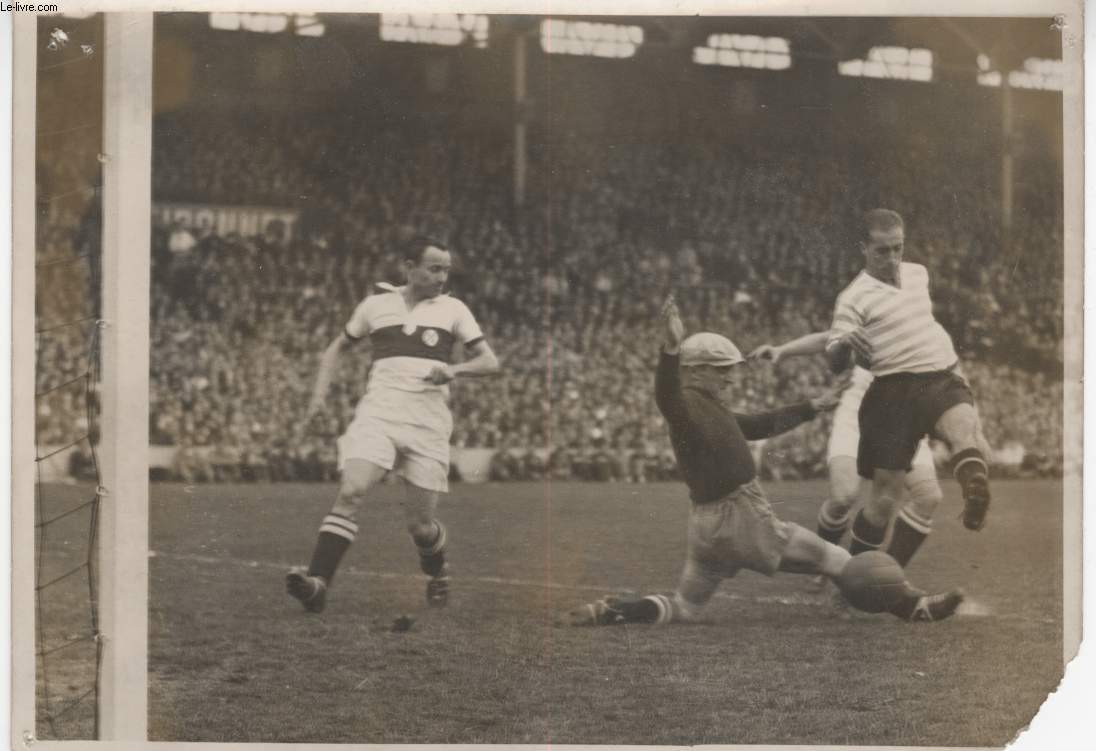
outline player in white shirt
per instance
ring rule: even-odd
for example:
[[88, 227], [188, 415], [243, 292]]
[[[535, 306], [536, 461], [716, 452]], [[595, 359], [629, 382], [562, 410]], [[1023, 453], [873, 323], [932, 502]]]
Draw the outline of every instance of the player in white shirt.
[[[866, 267], [838, 297], [826, 351], [832, 371], [841, 373], [854, 362], [872, 371], [874, 378], [863, 398], [859, 412], [860, 440], [856, 464], [861, 477], [873, 480], [872, 494], [853, 521], [851, 553], [880, 547], [920, 441], [928, 434], [946, 442], [950, 452], [953, 472], [961, 487], [965, 505], [962, 523], [974, 532], [983, 528], [991, 499], [987, 463], [988, 446], [982, 434], [970, 386], [958, 370], [958, 359], [951, 338], [934, 318], [927, 270], [921, 265], [903, 262], [904, 224], [897, 212], [877, 208], [865, 214], [861, 245]], [[909, 525], [896, 524], [893, 537], [901, 539], [900, 545], [919, 545], [925, 534]]]
[[[830, 483], [830, 496], [818, 511], [817, 534], [828, 542], [839, 544], [851, 521], [850, 512], [860, 496], [860, 479], [856, 465], [860, 436], [858, 415], [862, 399], [873, 379], [871, 372], [855, 365], [849, 385], [843, 392], [838, 406], [834, 413], [827, 451], [827, 459]], [[898, 512], [895, 522], [896, 530], [906, 525], [918, 532], [917, 536], [911, 537], [901, 532], [893, 536], [887, 552], [905, 568], [927, 535], [931, 532], [933, 515], [942, 498], [933, 455], [927, 439], [922, 439], [904, 482], [908, 500]], [[823, 353], [829, 336], [828, 330], [801, 337], [780, 345], [763, 344], [748, 354], [751, 360], [769, 360], [775, 365], [785, 358]]]
[[[286, 578], [287, 591], [311, 613], [324, 610], [326, 594], [341, 559], [358, 532], [356, 516], [373, 487], [391, 470], [403, 477], [407, 497], [404, 506], [407, 529], [417, 547], [423, 572], [428, 575], [427, 602], [435, 606], [447, 604], [449, 572], [445, 557], [447, 530], [435, 516], [439, 493], [448, 491], [449, 452], [452, 418], [448, 406], [448, 383], [458, 376], [478, 376], [496, 373], [500, 365], [465, 304], [443, 292], [451, 267], [451, 255], [442, 243], [418, 235], [404, 246], [403, 264], [407, 279], [406, 286], [379, 285], [381, 293], [368, 296], [356, 308], [345, 328], [324, 351], [307, 413], [309, 419], [320, 413], [340, 354], [353, 343], [367, 337], [372, 347], [372, 362], [366, 392], [357, 405], [354, 418], [338, 441], [340, 485], [335, 505], [322, 522], [310, 566], [292, 568]], [[451, 364], [454, 348], [459, 342], [472, 356], [460, 364]]]

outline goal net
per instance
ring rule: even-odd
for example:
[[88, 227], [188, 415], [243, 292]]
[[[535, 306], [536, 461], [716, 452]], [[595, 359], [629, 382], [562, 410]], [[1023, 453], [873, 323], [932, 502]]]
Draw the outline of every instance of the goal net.
[[36, 52], [37, 87], [34, 275], [35, 279], [35, 580], [36, 734], [41, 739], [86, 739], [98, 737], [96, 713], [101, 651], [96, 582], [97, 523], [102, 497], [102, 480], [97, 459], [100, 303], [98, 290], [101, 256], [101, 169], [97, 158], [102, 146], [102, 94], [101, 15], [78, 20], [44, 17], [38, 20]]

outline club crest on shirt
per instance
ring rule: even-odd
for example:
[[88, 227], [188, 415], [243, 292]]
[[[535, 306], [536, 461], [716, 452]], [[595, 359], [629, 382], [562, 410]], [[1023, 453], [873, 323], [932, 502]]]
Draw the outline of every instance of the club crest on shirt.
[[425, 345], [431, 347], [436, 346], [439, 340], [438, 333], [432, 329], [426, 329], [422, 335], [422, 340]]

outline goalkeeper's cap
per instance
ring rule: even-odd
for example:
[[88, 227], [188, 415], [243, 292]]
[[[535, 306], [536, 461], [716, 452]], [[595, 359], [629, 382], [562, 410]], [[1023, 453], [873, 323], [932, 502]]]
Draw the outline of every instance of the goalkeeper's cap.
[[727, 337], [711, 332], [702, 332], [690, 336], [683, 341], [680, 347], [680, 362], [683, 367], [689, 367], [701, 365], [726, 366], [736, 365], [745, 361], [737, 347]]

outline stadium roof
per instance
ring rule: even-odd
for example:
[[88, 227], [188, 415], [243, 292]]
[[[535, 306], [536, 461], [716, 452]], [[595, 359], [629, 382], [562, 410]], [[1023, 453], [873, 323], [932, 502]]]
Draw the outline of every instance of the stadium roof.
[[[939, 64], [970, 67], [977, 54], [986, 54], [1001, 69], [1019, 68], [1028, 57], [1061, 58], [1061, 33], [1051, 18], [992, 18], [854, 17], [668, 16], [557, 16], [577, 20], [642, 26], [645, 46], [657, 45], [691, 47], [715, 33], [736, 33], [783, 37], [793, 42], [798, 55], [838, 60], [860, 57], [872, 47], [888, 45], [933, 49]], [[492, 16], [492, 29], [506, 28], [511, 32], [532, 31], [544, 16]], [[377, 26], [377, 15], [320, 14], [332, 27], [346, 24]]]

